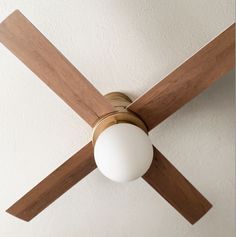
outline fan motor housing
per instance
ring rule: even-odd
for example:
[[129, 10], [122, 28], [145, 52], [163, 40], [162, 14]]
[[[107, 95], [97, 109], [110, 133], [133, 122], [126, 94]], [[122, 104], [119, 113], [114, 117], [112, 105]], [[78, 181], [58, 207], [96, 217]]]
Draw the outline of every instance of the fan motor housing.
[[92, 142], [94, 146], [98, 137], [104, 130], [113, 125], [121, 123], [128, 123], [137, 126], [147, 133], [148, 133], [148, 131], [147, 127], [143, 121], [137, 115], [132, 112], [127, 110], [128, 105], [132, 103], [132, 101], [128, 96], [123, 93], [119, 92], [112, 92], [110, 93], [105, 95], [105, 98], [112, 104], [116, 111], [107, 115], [103, 117], [98, 120], [93, 128], [92, 137]]

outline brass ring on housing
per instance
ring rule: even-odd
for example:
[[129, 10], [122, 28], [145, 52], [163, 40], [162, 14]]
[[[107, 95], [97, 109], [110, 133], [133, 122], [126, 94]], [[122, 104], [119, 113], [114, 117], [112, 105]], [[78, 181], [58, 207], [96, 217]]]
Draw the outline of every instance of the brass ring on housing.
[[104, 130], [113, 125], [121, 123], [127, 123], [132, 124], [139, 127], [140, 128], [146, 133], [148, 133], [147, 127], [146, 126], [143, 121], [134, 114], [131, 112], [115, 112], [113, 113], [108, 115], [100, 119], [96, 124], [93, 129], [92, 142], [94, 146], [98, 137]]
[[140, 128], [146, 133], [148, 133], [148, 130], [144, 122], [135, 114], [127, 110], [127, 108], [132, 102], [132, 101], [128, 96], [123, 93], [119, 92], [112, 92], [104, 96], [112, 105], [115, 111], [115, 112], [106, 115], [98, 120], [93, 128], [92, 138], [92, 142], [94, 146], [98, 137], [104, 130], [113, 125], [121, 123], [127, 123], [132, 124]]

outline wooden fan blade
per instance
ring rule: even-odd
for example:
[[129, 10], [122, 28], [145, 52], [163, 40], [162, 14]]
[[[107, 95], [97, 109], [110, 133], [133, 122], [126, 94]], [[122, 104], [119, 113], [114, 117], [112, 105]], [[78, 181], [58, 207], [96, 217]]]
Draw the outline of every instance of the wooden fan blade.
[[29, 221], [37, 215], [68, 190], [79, 181], [82, 179], [96, 168], [96, 166], [93, 155], [93, 146], [91, 142], [78, 152], [69, 159], [48, 176], [37, 185], [8, 209], [7, 212], [25, 221]]
[[150, 168], [144, 176], [143, 175], [144, 180], [148, 183], [165, 199], [183, 216], [192, 224], [196, 223], [212, 206], [210, 202], [197, 190], [193, 186], [158, 150], [154, 146], [154, 156], [152, 164]]
[[98, 118], [113, 111], [113, 107], [111, 105], [81, 73], [42, 35], [21, 13], [20, 11], [16, 10], [0, 24], [0, 42], [2, 43], [44, 82], [88, 123], [92, 126]]
[[235, 64], [235, 23], [209, 43], [175, 70], [164, 79], [143, 95], [132, 103], [128, 108], [140, 116], [146, 123], [149, 129], [150, 130], [160, 123], [208, 87], [215, 81], [229, 71], [234, 68]]

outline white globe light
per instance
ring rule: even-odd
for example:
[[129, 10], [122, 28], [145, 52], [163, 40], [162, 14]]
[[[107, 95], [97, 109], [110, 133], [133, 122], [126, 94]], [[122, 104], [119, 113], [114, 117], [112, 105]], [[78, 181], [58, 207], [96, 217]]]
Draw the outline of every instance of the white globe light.
[[100, 134], [96, 142], [94, 149], [94, 155], [97, 166], [103, 175], [112, 180], [118, 182], [124, 182], [133, 180], [138, 178], [145, 174], [149, 168], [151, 164], [153, 157], [153, 149], [152, 144], [147, 134], [143, 130], [136, 126], [131, 124], [125, 123], [119, 123], [121, 124], [116, 124], [109, 127]]

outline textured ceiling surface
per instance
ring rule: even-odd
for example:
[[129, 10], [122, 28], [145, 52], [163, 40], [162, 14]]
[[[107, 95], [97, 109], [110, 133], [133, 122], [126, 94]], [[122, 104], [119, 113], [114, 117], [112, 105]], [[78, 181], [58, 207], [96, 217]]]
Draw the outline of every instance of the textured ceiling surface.
[[[217, 82], [209, 89], [177, 112], [152, 131], [150, 135], [155, 146], [215, 205], [208, 214], [193, 226], [186, 221], [165, 201], [141, 179], [127, 184], [117, 184], [105, 179], [97, 169], [75, 186], [32, 221], [27, 223], [8, 215], [5, 210], [20, 197], [90, 140], [91, 128], [7, 50], [0, 44], [0, 223], [0, 237], [73, 237], [77, 236], [90, 237], [141, 237], [145, 236], [152, 237], [233, 237], [235, 228], [234, 203], [234, 143], [235, 139], [234, 96], [234, 71]], [[144, 1], [94, 0], [83, 1], [73, 0], [40, 0], [0, 0], [0, 20], [4, 19], [9, 13], [18, 8], [45, 34], [88, 79], [104, 94], [113, 91], [123, 91], [134, 99], [156, 83], [231, 24], [234, 20], [234, 0], [181, 0], [177, 1], [155, 0]]]

